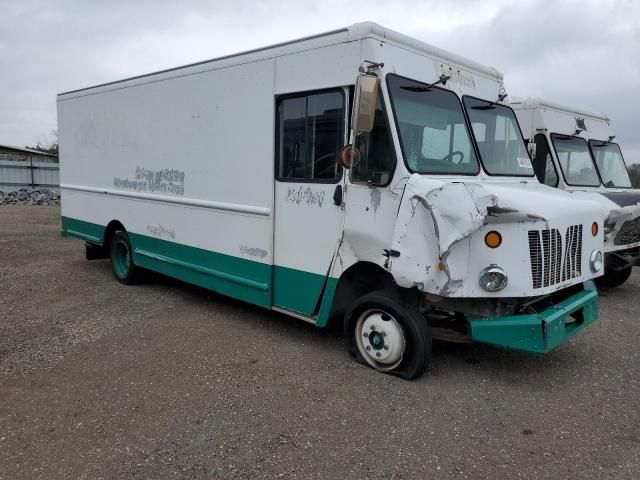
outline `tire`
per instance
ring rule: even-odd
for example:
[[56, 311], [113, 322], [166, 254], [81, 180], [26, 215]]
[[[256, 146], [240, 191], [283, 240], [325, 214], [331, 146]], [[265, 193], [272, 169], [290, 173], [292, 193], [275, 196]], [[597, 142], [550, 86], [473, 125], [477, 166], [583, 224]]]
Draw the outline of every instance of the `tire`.
[[602, 276], [595, 279], [596, 285], [600, 288], [606, 288], [611, 289], [619, 286], [626, 282], [629, 278], [632, 272], [632, 267], [628, 267], [624, 269], [620, 270], [612, 270], [605, 267], [605, 274]]
[[122, 230], [117, 230], [113, 236], [110, 245], [110, 256], [113, 274], [120, 283], [127, 285], [131, 285], [135, 283], [139, 275], [139, 269], [134, 265], [131, 245], [127, 232]]
[[429, 367], [431, 360], [431, 337], [426, 320], [418, 311], [410, 308], [385, 292], [379, 291], [366, 294], [359, 298], [346, 314], [345, 321], [345, 336], [350, 354], [355, 360], [381, 372], [393, 374], [408, 380], [419, 378]]

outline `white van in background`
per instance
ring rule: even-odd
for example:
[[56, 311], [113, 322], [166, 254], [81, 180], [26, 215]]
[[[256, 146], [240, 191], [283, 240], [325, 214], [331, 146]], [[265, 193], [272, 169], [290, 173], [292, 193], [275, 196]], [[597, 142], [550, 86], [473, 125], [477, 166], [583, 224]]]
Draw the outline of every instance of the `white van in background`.
[[560, 105], [540, 99], [527, 98], [510, 101], [531, 148], [537, 178], [544, 184], [569, 191], [598, 202], [608, 211], [605, 227], [605, 275], [596, 281], [599, 286], [611, 288], [621, 285], [629, 278], [633, 266], [640, 263], [640, 191], [633, 189], [619, 145], [614, 142], [615, 136], [610, 119], [605, 115], [585, 111]]
[[[152, 270], [324, 327], [331, 317], [343, 322], [350, 352], [360, 363], [410, 379], [419, 376], [430, 363], [432, 338], [483, 342], [538, 354], [548, 352], [597, 319], [597, 293], [590, 280], [602, 274], [604, 211], [596, 204], [538, 183], [513, 111], [495, 105], [503, 90], [502, 75], [492, 69], [369, 22], [295, 41], [58, 95], [62, 201], [62, 233], [85, 240], [88, 258], [110, 257], [115, 277], [124, 284], [133, 283], [140, 268]], [[476, 143], [465, 110], [478, 113], [471, 120], [484, 137]]]

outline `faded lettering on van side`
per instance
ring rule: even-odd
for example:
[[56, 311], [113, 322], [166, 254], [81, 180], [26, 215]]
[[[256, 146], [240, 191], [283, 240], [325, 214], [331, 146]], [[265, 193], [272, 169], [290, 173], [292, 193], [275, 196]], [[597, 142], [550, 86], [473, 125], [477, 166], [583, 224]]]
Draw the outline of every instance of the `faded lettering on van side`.
[[314, 192], [310, 187], [303, 187], [301, 186], [297, 188], [293, 187], [288, 188], [287, 194], [285, 200], [291, 203], [299, 204], [303, 203], [307, 205], [322, 207], [325, 196], [325, 191]]
[[249, 256], [263, 259], [267, 257], [268, 253], [266, 250], [259, 248], [242, 245], [241, 247], [240, 245], [240, 250], [241, 254]]
[[127, 190], [133, 190], [141, 192], [147, 192], [162, 193], [178, 195], [184, 195], [184, 185], [185, 175], [184, 171], [173, 169], [167, 169], [155, 170], [138, 166], [135, 171], [135, 175], [133, 179], [115, 177], [113, 182], [114, 187]]
[[444, 64], [438, 62], [434, 62], [435, 69], [437, 74], [450, 76], [449, 81], [463, 87], [475, 89], [476, 87], [475, 82], [473, 77], [457, 68]]
[[148, 232], [157, 237], [164, 238], [168, 238], [175, 239], [176, 234], [174, 229], [171, 229], [159, 224], [157, 225], [147, 225], [146, 229]]

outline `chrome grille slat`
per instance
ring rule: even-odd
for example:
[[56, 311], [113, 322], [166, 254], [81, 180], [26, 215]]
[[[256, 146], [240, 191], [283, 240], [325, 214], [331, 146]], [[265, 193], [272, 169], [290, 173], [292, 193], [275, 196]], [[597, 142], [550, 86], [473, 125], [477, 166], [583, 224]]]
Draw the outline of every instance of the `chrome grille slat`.
[[575, 268], [576, 276], [581, 276], [582, 247], [582, 235], [583, 229], [582, 225], [578, 225], [574, 227], [576, 230], [575, 235], [577, 240], [572, 244], [575, 254], [574, 256], [575, 260], [574, 266]]
[[533, 283], [533, 287], [534, 289], [542, 287], [542, 254], [539, 231], [535, 231], [529, 231], [528, 234], [531, 266]]
[[[571, 261], [570, 253], [569, 249], [565, 249], [564, 264], [562, 272], [562, 281], [566, 281], [569, 277], [570, 279], [569, 273], [571, 270], [570, 260]], [[570, 227], [567, 229], [566, 240], [569, 245], [573, 242], [573, 227]]]
[[550, 248], [549, 244], [550, 230], [543, 230], [542, 233], [543, 255], [543, 286], [549, 286], [550, 259]]
[[561, 279], [562, 252], [562, 239], [561, 235], [558, 230], [554, 230], [554, 240], [555, 250], [553, 254], [554, 262], [554, 284], [560, 283]]
[[583, 229], [582, 225], [574, 225], [567, 228], [564, 245], [562, 235], [558, 229], [528, 230], [528, 237], [533, 289], [555, 285], [572, 279], [581, 276], [582, 250], [582, 237]]

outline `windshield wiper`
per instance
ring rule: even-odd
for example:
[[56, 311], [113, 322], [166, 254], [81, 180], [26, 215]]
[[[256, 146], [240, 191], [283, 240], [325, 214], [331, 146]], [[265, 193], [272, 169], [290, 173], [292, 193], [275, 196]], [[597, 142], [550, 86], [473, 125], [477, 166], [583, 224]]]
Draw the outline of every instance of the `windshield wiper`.
[[447, 82], [451, 77], [443, 74], [439, 77], [439, 80], [431, 84], [429, 84], [423, 87], [421, 86], [400, 86], [401, 89], [413, 92], [419, 93], [426, 92], [430, 92], [432, 87], [442, 84], [445, 87]]
[[601, 141], [601, 143], [597, 145], [591, 145], [594, 147], [600, 147], [607, 146], [615, 139], [615, 135], [613, 136], [609, 136], [608, 140], [605, 140]]
[[432, 90], [431, 89], [427, 87], [407, 86], [401, 86], [400, 88], [404, 90], [417, 93], [429, 92]]
[[482, 106], [477, 106], [471, 107], [472, 109], [477, 110], [491, 110], [496, 108], [495, 106], [500, 102], [501, 102], [509, 95], [506, 93], [502, 93], [498, 95], [498, 99], [494, 101], [490, 102], [486, 100], [481, 100], [487, 102], [487, 104]]

